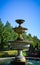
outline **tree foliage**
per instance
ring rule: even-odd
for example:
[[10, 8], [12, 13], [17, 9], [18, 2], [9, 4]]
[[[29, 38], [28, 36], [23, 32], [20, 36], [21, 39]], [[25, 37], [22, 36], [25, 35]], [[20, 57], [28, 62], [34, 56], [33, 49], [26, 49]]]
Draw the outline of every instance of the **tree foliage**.
[[0, 18], [0, 49], [3, 48], [4, 43], [3, 36], [4, 26]]
[[[7, 45], [7, 41], [10, 40], [16, 40], [18, 36], [16, 32], [14, 32], [13, 28], [9, 22], [7, 21], [5, 25], [2, 23], [1, 18], [0, 21], [0, 49], [4, 48], [5, 45]], [[24, 33], [22, 34], [24, 39], [29, 41], [33, 41], [32, 42], [31, 48], [32, 46], [36, 48], [36, 46], [39, 50], [40, 48], [40, 40], [36, 37], [38, 36], [33, 36], [32, 38], [32, 36], [29, 32], [28, 36], [26, 33]]]
[[7, 42], [9, 40], [13, 40], [13, 31], [11, 26], [9, 22], [7, 21], [6, 25], [4, 27], [4, 33], [3, 31], [4, 37], [4, 42]]

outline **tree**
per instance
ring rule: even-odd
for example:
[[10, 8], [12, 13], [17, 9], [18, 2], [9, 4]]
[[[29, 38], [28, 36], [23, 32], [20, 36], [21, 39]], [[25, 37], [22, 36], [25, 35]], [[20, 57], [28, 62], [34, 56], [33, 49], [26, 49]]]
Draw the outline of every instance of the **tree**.
[[0, 18], [0, 50], [2, 50], [4, 46], [3, 47], [4, 42], [3, 37], [4, 26]]
[[[5, 27], [1, 20], [0, 18], [0, 50], [3, 50], [5, 45], [9, 45], [6, 43], [8, 40], [16, 40], [18, 36], [16, 32], [15, 33], [11, 25], [7, 20], [7, 24], [6, 22]], [[31, 49], [34, 45], [34, 47], [38, 47], [36, 48], [40, 49], [40, 40], [36, 37], [38, 36], [34, 36], [32, 37], [30, 33], [27, 35], [25, 34], [27, 33], [24, 33], [22, 34], [24, 39], [29, 41], [33, 41], [31, 47]], [[33, 45], [33, 46], [32, 46], [32, 45]]]
[[28, 36], [27, 36], [29, 41], [32, 41], [33, 38], [32, 37], [30, 33], [29, 32]]
[[29, 50], [30, 52], [34, 52], [34, 48], [32, 44], [30, 44]]
[[23, 35], [24, 40], [27, 40], [27, 36], [25, 32], [21, 35]]
[[33, 46], [35, 47], [39, 47], [37, 46], [39, 43], [39, 38], [38, 40], [37, 36], [33, 36]]
[[12, 27], [8, 21], [7, 21], [6, 25], [4, 27], [4, 41], [6, 46], [8, 46], [8, 48], [11, 48], [11, 43], [9, 42], [8, 44], [8, 41], [15, 40], [17, 37], [17, 35], [14, 31]]
[[40, 41], [39, 39], [38, 47], [40, 50]]
[[6, 25], [4, 27], [4, 33], [3, 31], [4, 36], [4, 40], [5, 44], [8, 40], [13, 40], [13, 33], [14, 33], [11, 26], [9, 22], [7, 21]]

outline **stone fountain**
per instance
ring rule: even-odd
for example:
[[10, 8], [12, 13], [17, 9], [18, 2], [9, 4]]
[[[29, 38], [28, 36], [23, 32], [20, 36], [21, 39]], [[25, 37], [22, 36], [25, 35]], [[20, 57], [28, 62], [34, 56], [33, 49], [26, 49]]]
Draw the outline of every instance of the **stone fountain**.
[[[22, 51], [22, 50], [27, 48], [28, 47], [29, 48], [31, 42], [26, 40], [24, 40], [22, 35], [25, 31], [26, 30], [28, 29], [21, 26], [21, 24], [25, 22], [23, 21], [25, 20], [19, 19], [15, 21], [19, 24], [19, 26], [12, 29], [18, 34], [18, 38], [14, 41], [13, 40], [8, 42], [12, 43], [13, 47], [13, 49], [18, 50], [18, 54], [15, 58], [15, 60], [11, 62], [11, 65], [16, 65], [16, 64], [19, 65], [23, 65], [21, 64], [25, 65], [26, 63], [26, 58], [23, 56]], [[13, 63], [14, 63], [15, 64], [13, 64]]]

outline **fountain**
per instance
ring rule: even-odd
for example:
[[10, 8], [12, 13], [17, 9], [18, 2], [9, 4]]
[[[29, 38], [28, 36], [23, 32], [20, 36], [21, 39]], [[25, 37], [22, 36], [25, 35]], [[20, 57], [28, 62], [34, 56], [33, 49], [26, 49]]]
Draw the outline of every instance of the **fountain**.
[[8, 42], [12, 43], [13, 49], [18, 50], [18, 54], [15, 58], [15, 60], [11, 62], [11, 65], [14, 65], [12, 64], [17, 65], [15, 64], [22, 65], [22, 64], [25, 65], [26, 63], [26, 58], [23, 56], [22, 51], [22, 50], [27, 48], [28, 47], [29, 48], [31, 41], [24, 40], [22, 34], [22, 33], [26, 32], [24, 31], [28, 29], [21, 26], [21, 24], [25, 21], [21, 19], [19, 19], [15, 21], [19, 24], [19, 26], [12, 29], [18, 34], [18, 38], [14, 41], [12, 40]]
[[[0, 65], [23, 65], [21, 64], [26, 65], [40, 65], [40, 58], [37, 58], [32, 60], [32, 57], [31, 59], [27, 59], [22, 55], [22, 51], [26, 49], [29, 49], [30, 45], [30, 43], [33, 43], [30, 41], [24, 40], [22, 34], [22, 33], [26, 32], [24, 31], [28, 29], [21, 26], [21, 24], [25, 21], [21, 19], [19, 19], [15, 21], [19, 24], [19, 26], [12, 29], [18, 34], [18, 37], [15, 41], [11, 40], [10, 40], [7, 42], [12, 44], [13, 48], [13, 49], [18, 50], [18, 54], [15, 58], [13, 57], [6, 57], [2, 58], [4, 57], [0, 58]], [[9, 44], [9, 45], [10, 45], [11, 44]], [[27, 61], [26, 62], [26, 60], [27, 60]]]

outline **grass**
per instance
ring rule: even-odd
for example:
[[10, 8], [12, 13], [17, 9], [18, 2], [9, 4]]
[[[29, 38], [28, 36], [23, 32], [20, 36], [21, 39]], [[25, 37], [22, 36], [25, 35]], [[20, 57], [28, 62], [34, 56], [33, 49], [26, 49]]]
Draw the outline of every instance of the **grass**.
[[23, 55], [26, 56], [27, 56], [27, 54], [24, 50], [23, 52]]
[[5, 54], [2, 52], [0, 52], [0, 57], [3, 55]]
[[[16, 50], [10, 50], [6, 51], [1, 51], [0, 53], [0, 57], [7, 56], [11, 56], [19, 54], [18, 53], [18, 51]], [[28, 54], [24, 51], [23, 50], [23, 55], [26, 56]]]
[[13, 55], [17, 54], [17, 50], [10, 50], [8, 51], [4, 51], [4, 52], [9, 54], [7, 55]]

